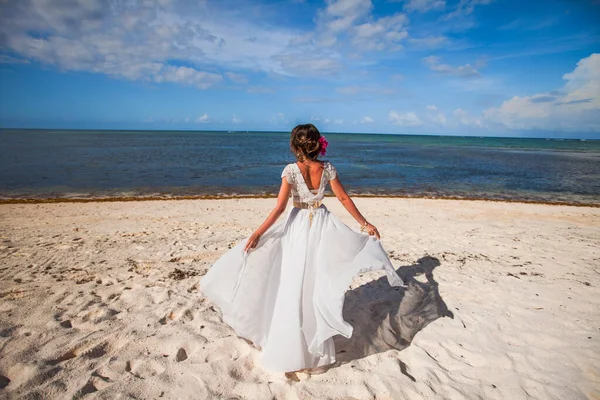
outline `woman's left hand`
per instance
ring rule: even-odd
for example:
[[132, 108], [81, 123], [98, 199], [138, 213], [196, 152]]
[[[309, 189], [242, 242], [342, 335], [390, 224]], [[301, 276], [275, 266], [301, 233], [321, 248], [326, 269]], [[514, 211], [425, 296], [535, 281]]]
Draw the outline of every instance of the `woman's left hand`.
[[380, 239], [380, 235], [376, 227], [370, 223], [369, 222], [365, 228], [366, 232], [371, 236], [375, 236], [378, 239]]
[[246, 253], [248, 250], [256, 247], [260, 239], [261, 235], [256, 232], [254, 232], [250, 237], [247, 242], [244, 250]]

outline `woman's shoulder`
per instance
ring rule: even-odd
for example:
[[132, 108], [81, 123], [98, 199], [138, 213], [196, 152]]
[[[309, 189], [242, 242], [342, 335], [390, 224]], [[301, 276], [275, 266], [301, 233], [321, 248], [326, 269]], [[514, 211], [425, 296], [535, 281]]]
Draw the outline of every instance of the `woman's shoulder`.
[[333, 164], [328, 160], [323, 160], [321, 161], [324, 169], [329, 169], [334, 168]]
[[333, 180], [337, 176], [337, 172], [336, 169], [331, 162], [327, 160], [323, 160], [323, 165], [324, 171], [326, 171], [329, 177], [329, 180]]
[[292, 184], [294, 180], [294, 171], [293, 166], [294, 168], [294, 163], [290, 163], [285, 166], [281, 174], [281, 178], [286, 178], [288, 182], [288, 183]]
[[290, 163], [284, 166], [283, 171], [288, 171], [292, 170], [293, 167], [294, 169], [295, 163]]

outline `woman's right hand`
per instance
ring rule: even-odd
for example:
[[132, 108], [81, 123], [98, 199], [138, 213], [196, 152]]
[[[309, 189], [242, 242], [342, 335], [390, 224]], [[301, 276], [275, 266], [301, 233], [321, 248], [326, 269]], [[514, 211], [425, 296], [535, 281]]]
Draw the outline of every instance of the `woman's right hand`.
[[261, 235], [256, 232], [254, 232], [250, 237], [247, 242], [244, 250], [245, 252], [256, 247], [260, 239]]
[[365, 230], [370, 236], [374, 236], [378, 239], [380, 239], [380, 235], [376, 227], [373, 225], [369, 223], [367, 223], [367, 227], [366, 225]]

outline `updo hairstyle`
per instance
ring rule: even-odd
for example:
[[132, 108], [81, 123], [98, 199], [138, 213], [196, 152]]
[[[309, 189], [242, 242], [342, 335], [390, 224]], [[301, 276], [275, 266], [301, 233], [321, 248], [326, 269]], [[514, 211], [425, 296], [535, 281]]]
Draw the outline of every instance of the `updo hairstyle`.
[[302, 162], [306, 160], [316, 160], [321, 150], [322, 145], [319, 140], [321, 135], [317, 128], [312, 124], [303, 124], [297, 126], [292, 130], [290, 144], [291, 150], [295, 155], [298, 161]]

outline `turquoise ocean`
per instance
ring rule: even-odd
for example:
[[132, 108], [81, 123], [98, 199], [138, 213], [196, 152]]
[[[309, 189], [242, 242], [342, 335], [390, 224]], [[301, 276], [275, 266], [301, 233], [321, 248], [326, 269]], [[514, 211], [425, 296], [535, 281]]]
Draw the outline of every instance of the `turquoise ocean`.
[[[2, 129], [0, 133], [0, 200], [25, 199], [110, 198], [160, 196], [167, 197], [189, 196], [210, 197], [255, 196], [275, 195], [281, 182], [280, 174], [286, 164], [295, 161], [289, 149], [289, 132], [143, 131], [38, 130]], [[350, 193], [359, 195], [483, 199], [600, 205], [600, 140], [574, 140], [441, 136], [325, 133], [330, 144], [326, 158], [337, 168], [341, 181]]]

